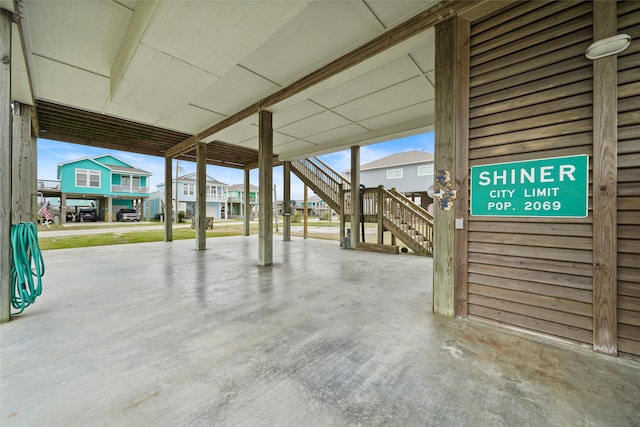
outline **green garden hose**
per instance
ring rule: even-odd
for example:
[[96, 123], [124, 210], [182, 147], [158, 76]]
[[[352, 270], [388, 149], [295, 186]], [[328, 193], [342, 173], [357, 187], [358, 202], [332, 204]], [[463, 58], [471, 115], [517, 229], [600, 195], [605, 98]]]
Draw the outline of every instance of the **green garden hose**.
[[12, 225], [11, 230], [12, 263], [11, 274], [12, 291], [11, 296], [11, 303], [14, 308], [20, 310], [16, 314], [22, 313], [24, 309], [35, 302], [36, 297], [40, 295], [42, 291], [42, 276], [46, 273], [41, 251], [38, 244], [37, 229], [34, 223], [22, 222], [16, 225]]

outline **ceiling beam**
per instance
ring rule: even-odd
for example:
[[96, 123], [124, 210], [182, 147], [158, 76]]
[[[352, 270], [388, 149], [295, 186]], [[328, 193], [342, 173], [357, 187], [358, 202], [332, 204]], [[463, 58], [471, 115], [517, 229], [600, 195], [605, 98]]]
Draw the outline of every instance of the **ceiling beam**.
[[[255, 169], [259, 167], [259, 163], [258, 162], [254, 162], [252, 163], [248, 163], [244, 165], [244, 169], [246, 170], [250, 170]], [[279, 160], [278, 156], [274, 154], [273, 159], [273, 167], [281, 166], [283, 162]]]
[[128, 25], [123, 42], [119, 50], [110, 70], [110, 97], [115, 99], [116, 93], [136, 51], [139, 46], [143, 36], [153, 17], [159, 4], [159, 0], [138, 2]]
[[197, 142], [229, 127], [257, 113], [332, 77], [434, 26], [445, 18], [476, 8], [485, 1], [471, 1], [447, 0], [434, 7], [424, 11], [376, 37], [363, 45], [303, 77], [286, 87], [230, 116], [202, 131], [190, 137], [166, 151], [165, 157], [173, 157], [194, 149]]

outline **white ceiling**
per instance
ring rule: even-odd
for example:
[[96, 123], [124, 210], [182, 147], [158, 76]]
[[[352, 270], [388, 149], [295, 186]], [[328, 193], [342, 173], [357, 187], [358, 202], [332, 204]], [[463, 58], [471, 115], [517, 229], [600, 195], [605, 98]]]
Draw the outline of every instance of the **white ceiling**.
[[[26, 53], [34, 93], [30, 91], [19, 38], [14, 30], [12, 98], [27, 104], [39, 99], [191, 134], [195, 134], [288, 85], [422, 11], [436, 5], [437, 1], [370, 0], [354, 1], [63, 1], [19, 1]], [[434, 95], [433, 80], [434, 58], [434, 31], [430, 29], [268, 109], [274, 113], [274, 150], [283, 160], [329, 152], [356, 144], [361, 145], [431, 130], [433, 124]], [[257, 148], [257, 117], [251, 117], [207, 138], [245, 147]], [[0, 0], [0, 7], [12, 9], [13, 4], [6, 0]]]

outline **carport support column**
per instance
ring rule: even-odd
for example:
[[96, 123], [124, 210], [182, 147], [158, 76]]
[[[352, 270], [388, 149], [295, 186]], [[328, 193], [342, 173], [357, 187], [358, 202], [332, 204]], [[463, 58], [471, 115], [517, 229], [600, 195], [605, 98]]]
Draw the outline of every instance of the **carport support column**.
[[196, 250], [202, 250], [206, 249], [206, 144], [202, 142], [199, 142], [196, 147], [196, 184], [197, 188], [196, 209]]
[[356, 249], [360, 239], [360, 213], [362, 208], [360, 205], [359, 191], [360, 183], [360, 146], [353, 146], [351, 149], [351, 217], [350, 221], [351, 233], [351, 248]]
[[36, 192], [37, 183], [33, 178], [33, 170], [36, 169], [36, 159], [32, 157], [33, 150], [32, 145], [36, 143], [31, 137], [31, 117], [32, 107], [14, 101], [12, 115], [12, 154], [11, 158], [12, 164], [12, 194], [12, 223], [17, 224], [21, 222], [35, 222], [35, 212], [32, 205], [33, 196]]
[[11, 224], [11, 156], [11, 108], [10, 104], [11, 70], [10, 60], [11, 56], [11, 41], [12, 25], [11, 12], [0, 8], [0, 148], [0, 322], [6, 322], [10, 320], [10, 308], [11, 286], [10, 278], [11, 252], [10, 228]]
[[[466, 280], [467, 258], [467, 247], [468, 161], [468, 130], [469, 70], [469, 23], [457, 17], [453, 17], [436, 25], [435, 78], [435, 173], [448, 172], [453, 187], [457, 192], [454, 208], [446, 211], [441, 208], [438, 202], [434, 207], [434, 220], [433, 289], [433, 313], [449, 316], [466, 316], [467, 284]], [[457, 229], [453, 226], [457, 217], [462, 228]]]
[[339, 213], [338, 211], [340, 223], [339, 227], [340, 241], [340, 247], [344, 249], [345, 243], [345, 236], [346, 238], [345, 231], [346, 227], [345, 222], [346, 224], [345, 211], [345, 201], [344, 186], [342, 182], [339, 185]]
[[66, 204], [66, 193], [61, 193], [60, 203], [61, 209], [61, 223], [66, 223], [66, 211], [67, 213]]
[[108, 198], [107, 196], [107, 211], [106, 215], [107, 215], [108, 222], [113, 222], [114, 217], [113, 210], [113, 197], [109, 196]]
[[244, 203], [244, 236], [249, 236], [250, 234], [251, 207], [250, 200], [250, 170], [245, 168], [244, 173], [244, 191], [243, 195]]
[[[617, 352], [617, 129], [617, 57], [613, 55], [593, 61], [593, 112], [594, 116], [593, 143], [593, 351], [615, 356]], [[617, 2], [593, 2], [593, 18], [594, 42], [615, 35], [617, 31]]]
[[290, 161], [285, 161], [283, 165], [283, 179], [284, 183], [283, 198], [283, 241], [291, 241], [291, 226], [290, 187], [291, 178], [290, 169]]
[[165, 182], [164, 189], [165, 193], [164, 202], [164, 242], [172, 242], [172, 221], [173, 203], [172, 205], [173, 198], [172, 191], [173, 193], [172, 164], [172, 157], [165, 157]]
[[259, 173], [259, 259], [258, 264], [261, 266], [268, 266], [272, 264], [273, 260], [273, 202], [272, 198], [273, 178], [273, 140], [272, 113], [262, 109], [259, 113], [259, 151], [258, 155]]

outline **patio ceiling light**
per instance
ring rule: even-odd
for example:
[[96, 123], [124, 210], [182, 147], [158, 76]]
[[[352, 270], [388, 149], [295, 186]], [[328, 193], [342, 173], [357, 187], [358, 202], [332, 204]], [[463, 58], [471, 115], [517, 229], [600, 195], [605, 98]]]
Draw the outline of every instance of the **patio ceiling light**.
[[625, 50], [630, 45], [631, 37], [627, 34], [620, 34], [594, 42], [586, 49], [586, 58], [593, 60], [603, 58], [612, 55], [617, 54]]

